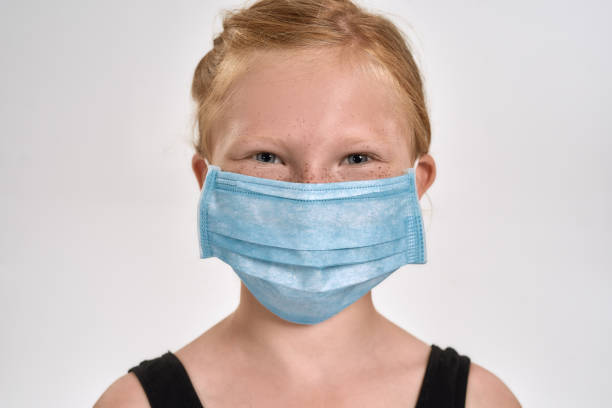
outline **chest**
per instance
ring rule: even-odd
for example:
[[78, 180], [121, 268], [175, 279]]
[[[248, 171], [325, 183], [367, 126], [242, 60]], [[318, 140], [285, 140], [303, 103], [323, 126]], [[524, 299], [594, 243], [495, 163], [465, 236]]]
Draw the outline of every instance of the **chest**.
[[358, 373], [346, 373], [335, 378], [302, 380], [245, 373], [233, 373], [231, 381], [214, 380], [210, 378], [196, 386], [196, 390], [204, 406], [208, 408], [238, 408], [242, 407], [291, 408], [315, 407], [346, 408], [366, 407], [371, 408], [414, 408], [416, 404], [424, 374], [414, 369], [406, 369], [400, 372], [396, 369], [386, 372], [382, 371]]

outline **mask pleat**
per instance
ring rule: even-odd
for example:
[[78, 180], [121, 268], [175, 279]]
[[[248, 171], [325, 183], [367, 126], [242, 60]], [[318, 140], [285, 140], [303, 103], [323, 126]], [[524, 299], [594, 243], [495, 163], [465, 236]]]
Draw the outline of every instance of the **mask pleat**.
[[346, 265], [337, 265], [319, 268], [277, 263], [266, 261], [223, 249], [215, 246], [212, 254], [227, 263], [236, 271], [263, 279], [269, 280], [288, 287], [313, 292], [324, 292], [350, 286], [364, 280], [368, 280], [380, 275], [391, 272], [408, 263], [419, 263], [414, 253], [402, 252], [368, 262], [357, 263]]
[[368, 262], [379, 259], [402, 252], [418, 254], [420, 250], [417, 237], [405, 237], [375, 245], [351, 248], [324, 250], [299, 250], [289, 249], [278, 246], [269, 246], [237, 239], [210, 231], [208, 240], [211, 246], [217, 246], [230, 251], [266, 261], [285, 264], [322, 268], [328, 265], [341, 265]]
[[391, 240], [402, 238], [408, 234], [404, 220], [409, 217], [416, 217], [420, 215], [409, 193], [399, 194], [394, 199], [376, 198], [357, 201], [333, 201], [302, 202], [288, 201], [279, 198], [255, 196], [244, 198], [238, 193], [223, 191], [216, 191], [210, 196], [208, 208], [202, 210], [208, 211], [208, 231], [251, 242], [256, 242], [271, 246], [280, 246], [297, 250], [326, 250], [340, 248], [360, 247], [379, 244]]

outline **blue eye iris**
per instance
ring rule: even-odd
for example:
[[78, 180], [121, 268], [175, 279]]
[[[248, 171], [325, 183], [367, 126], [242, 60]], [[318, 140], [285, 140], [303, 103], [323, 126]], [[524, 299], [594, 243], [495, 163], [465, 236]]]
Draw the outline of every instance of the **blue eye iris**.
[[[368, 161], [369, 159], [367, 155], [363, 154], [352, 154], [348, 156], [348, 159], [349, 163], [358, 164], [360, 164]], [[352, 159], [356, 159], [354, 161], [350, 160]]]
[[273, 154], [268, 152], [260, 152], [255, 155], [256, 160], [268, 163], [270, 162], [274, 162], [274, 159], [277, 157]]

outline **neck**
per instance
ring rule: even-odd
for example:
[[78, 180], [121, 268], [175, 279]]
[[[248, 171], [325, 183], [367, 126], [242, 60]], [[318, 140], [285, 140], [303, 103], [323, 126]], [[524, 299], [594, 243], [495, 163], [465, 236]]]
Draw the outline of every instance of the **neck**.
[[296, 366], [306, 370], [325, 371], [331, 369], [340, 361], [356, 361], [365, 354], [364, 350], [372, 347], [380, 325], [384, 318], [373, 307], [371, 291], [337, 314], [320, 323], [312, 325], [302, 325], [283, 320], [265, 308], [241, 282], [240, 304], [229, 319], [230, 331], [245, 342], [245, 346], [250, 352], [262, 355], [269, 361], [275, 361], [293, 371]]

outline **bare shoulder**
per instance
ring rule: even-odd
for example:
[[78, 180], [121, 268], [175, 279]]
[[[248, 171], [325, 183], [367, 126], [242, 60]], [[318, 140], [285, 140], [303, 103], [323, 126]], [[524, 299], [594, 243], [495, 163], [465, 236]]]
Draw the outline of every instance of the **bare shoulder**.
[[109, 386], [94, 405], [94, 408], [150, 408], [146, 395], [136, 376], [132, 373], [127, 373], [119, 378]]
[[467, 387], [465, 408], [495, 407], [500, 408], [520, 408], [521, 406], [518, 400], [510, 390], [496, 375], [479, 365], [472, 362], [470, 366]]

